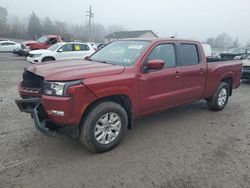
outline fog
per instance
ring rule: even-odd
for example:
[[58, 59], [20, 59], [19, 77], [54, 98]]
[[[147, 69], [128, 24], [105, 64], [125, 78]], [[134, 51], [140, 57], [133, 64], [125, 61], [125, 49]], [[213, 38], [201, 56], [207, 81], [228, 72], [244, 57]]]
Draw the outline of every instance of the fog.
[[11, 15], [19, 16], [20, 18], [27, 17], [34, 11], [39, 17], [44, 17], [49, 16], [50, 18], [71, 23], [85, 23], [87, 20], [85, 14], [91, 4], [94, 13], [94, 17], [93, 21], [105, 25], [121, 25], [130, 30], [139, 30], [150, 29], [162, 37], [167, 37], [172, 35], [176, 35], [181, 38], [188, 38], [200, 40], [204, 40], [210, 37], [215, 36], [223, 32], [228, 34], [233, 37], [239, 37], [241, 43], [244, 43], [250, 39], [249, 33], [250, 23], [250, 0], [177, 0], [118, 0], [56, 0], [0, 0], [0, 6], [6, 7]]

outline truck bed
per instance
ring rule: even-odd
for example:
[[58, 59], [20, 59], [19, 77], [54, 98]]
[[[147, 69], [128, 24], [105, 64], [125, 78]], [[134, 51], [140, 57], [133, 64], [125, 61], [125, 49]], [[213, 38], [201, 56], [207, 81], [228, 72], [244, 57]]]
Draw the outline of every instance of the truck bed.
[[208, 72], [207, 79], [205, 89], [205, 98], [211, 97], [214, 93], [216, 89], [218, 86], [213, 83], [219, 83], [218, 80], [218, 75], [220, 80], [223, 80], [223, 78], [231, 77], [232, 79], [232, 85], [233, 89], [237, 88], [240, 84], [240, 81], [242, 73], [242, 65], [243, 65], [241, 60], [222, 60], [218, 61], [207, 62]]

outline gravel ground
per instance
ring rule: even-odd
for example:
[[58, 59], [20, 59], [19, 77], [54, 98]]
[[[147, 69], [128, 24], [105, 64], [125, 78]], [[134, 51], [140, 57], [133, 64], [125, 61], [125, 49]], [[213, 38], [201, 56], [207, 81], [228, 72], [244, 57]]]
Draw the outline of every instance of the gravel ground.
[[200, 101], [165, 111], [137, 121], [132, 131], [128, 131], [122, 143], [112, 151], [101, 154], [91, 154], [76, 140], [60, 135], [54, 138], [47, 137], [37, 130], [28, 114], [20, 113], [15, 104], [13, 99], [18, 98], [17, 85], [20, 81], [23, 68], [28, 65], [23, 58], [16, 57], [11, 54], [0, 53], [0, 150], [0, 187], [42, 187], [61, 187], [164, 187], [207, 188], [221, 188], [250, 187], [250, 82], [244, 82], [234, 93], [224, 111], [220, 112], [212, 112], [208, 110], [204, 101]]

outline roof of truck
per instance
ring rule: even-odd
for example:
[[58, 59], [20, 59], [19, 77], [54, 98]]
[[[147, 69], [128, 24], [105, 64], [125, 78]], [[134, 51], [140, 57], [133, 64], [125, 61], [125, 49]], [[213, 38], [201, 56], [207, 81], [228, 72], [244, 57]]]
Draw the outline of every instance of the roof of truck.
[[146, 41], [154, 42], [167, 41], [173, 41], [188, 42], [195, 42], [195, 43], [199, 42], [199, 41], [187, 39], [170, 38], [128, 38], [126, 39], [119, 39], [122, 40], [131, 40]]

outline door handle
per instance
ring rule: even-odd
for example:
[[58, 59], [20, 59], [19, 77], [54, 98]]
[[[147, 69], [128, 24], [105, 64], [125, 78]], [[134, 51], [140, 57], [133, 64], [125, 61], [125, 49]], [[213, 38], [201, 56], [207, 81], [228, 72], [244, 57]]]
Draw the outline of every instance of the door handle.
[[177, 79], [180, 77], [180, 72], [178, 71], [176, 71], [174, 75]]
[[204, 73], [204, 69], [202, 67], [200, 70], [201, 75], [205, 74]]

